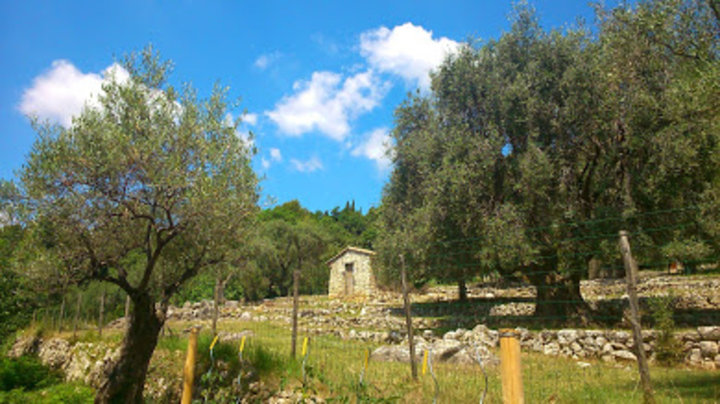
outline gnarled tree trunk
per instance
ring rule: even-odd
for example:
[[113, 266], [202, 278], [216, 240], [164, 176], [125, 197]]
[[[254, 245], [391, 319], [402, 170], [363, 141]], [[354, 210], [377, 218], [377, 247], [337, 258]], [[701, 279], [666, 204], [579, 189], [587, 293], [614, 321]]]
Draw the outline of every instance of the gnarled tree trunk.
[[139, 293], [134, 295], [129, 327], [122, 344], [120, 357], [109, 373], [107, 379], [100, 388], [95, 399], [95, 403], [142, 403], [143, 390], [149, 363], [157, 343], [160, 331], [165, 319], [165, 312], [157, 313], [155, 309], [155, 301], [146, 293]]
[[563, 276], [557, 273], [549, 272], [551, 273], [543, 273], [530, 277], [532, 284], [536, 287], [537, 293], [536, 298], [535, 317], [549, 323], [564, 323], [571, 319], [577, 320], [581, 323], [589, 322], [590, 308], [582, 297], [580, 289], [580, 276], [576, 273], [567, 276]]
[[462, 302], [466, 302], [468, 298], [467, 293], [467, 287], [466, 282], [464, 279], [460, 279], [459, 281], [458, 279], [458, 300]]

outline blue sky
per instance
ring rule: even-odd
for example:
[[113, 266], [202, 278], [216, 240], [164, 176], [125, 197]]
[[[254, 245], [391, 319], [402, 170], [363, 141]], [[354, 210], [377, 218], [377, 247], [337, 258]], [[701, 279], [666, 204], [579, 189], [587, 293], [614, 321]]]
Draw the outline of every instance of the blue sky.
[[[494, 39], [509, 28], [510, 1], [263, 1], [259, 2], [221, 1], [125, 1], [121, 2], [2, 0], [0, 4], [0, 177], [10, 179], [22, 165], [36, 136], [24, 114], [30, 113], [62, 124], [67, 123], [102, 81], [104, 72], [124, 53], [141, 49], [150, 42], [175, 65], [171, 83], [191, 82], [203, 96], [208, 94], [216, 80], [230, 87], [230, 96], [242, 98], [242, 108], [248, 111], [240, 132], [253, 131], [258, 152], [252, 165], [263, 178], [262, 193], [280, 203], [296, 199], [311, 210], [327, 210], [353, 199], [363, 210], [379, 204], [383, 187], [392, 168], [384, 153], [388, 132], [393, 126], [393, 111], [409, 91], [428, 87], [427, 72], [436, 66], [446, 53], [468, 38]], [[583, 0], [532, 1], [545, 28], [561, 28], [574, 23], [579, 16], [592, 23], [593, 9]]]

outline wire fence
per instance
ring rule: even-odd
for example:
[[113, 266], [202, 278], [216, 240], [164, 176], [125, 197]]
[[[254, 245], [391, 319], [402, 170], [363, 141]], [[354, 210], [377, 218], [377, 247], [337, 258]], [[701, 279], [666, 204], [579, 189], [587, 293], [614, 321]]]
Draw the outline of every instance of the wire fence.
[[[487, 236], [436, 241], [421, 260], [411, 260], [417, 267], [408, 266], [408, 273], [441, 274], [444, 281], [462, 275], [467, 287], [467, 300], [460, 301], [458, 286], [452, 283], [417, 289], [410, 293], [415, 355], [414, 360], [422, 370], [414, 380], [410, 368], [409, 332], [405, 324], [403, 300], [397, 292], [373, 290], [369, 296], [346, 296], [335, 299], [322, 296], [304, 296], [299, 299], [297, 336], [292, 338], [292, 299], [284, 298], [249, 306], [224, 306], [218, 327], [220, 344], [231, 345], [240, 365], [222, 375], [235, 386], [233, 402], [268, 399], [257, 386], [259, 380], [298, 399], [330, 398], [342, 402], [502, 402], [504, 389], [499, 349], [504, 329], [512, 329], [522, 350], [521, 372], [526, 402], [642, 402], [639, 373], [634, 371], [641, 347], [651, 361], [655, 394], [664, 400], [720, 400], [720, 386], [718, 382], [720, 326], [720, 278], [718, 241], [702, 231], [693, 216], [698, 207], [687, 207], [523, 229], [522, 241], [532, 246], [492, 262], [486, 245]], [[636, 343], [631, 327], [630, 292], [626, 279], [628, 267], [619, 247], [619, 230], [627, 230], [633, 262], [637, 267], [639, 315], [642, 342]], [[182, 308], [175, 308], [176, 317], [171, 317], [168, 326], [176, 330], [208, 319], [183, 317]], [[221, 374], [221, 358], [212, 353], [206, 375]], [[218, 388], [212, 384], [197, 384], [202, 389]], [[689, 366], [692, 372], [682, 372], [676, 368]], [[293, 339], [300, 346], [291, 349]]]

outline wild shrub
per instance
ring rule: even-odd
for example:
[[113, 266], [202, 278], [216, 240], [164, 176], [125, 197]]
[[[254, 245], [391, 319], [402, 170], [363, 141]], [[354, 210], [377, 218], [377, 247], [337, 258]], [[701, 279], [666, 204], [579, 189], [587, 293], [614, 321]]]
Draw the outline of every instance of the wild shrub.
[[655, 357], [658, 363], [668, 366], [676, 364], [682, 361], [683, 357], [683, 350], [682, 343], [675, 338], [674, 334], [676, 327], [673, 319], [675, 298], [669, 294], [668, 296], [656, 297], [650, 299], [649, 303], [655, 329], [660, 332], [656, 340], [655, 353]]
[[45, 387], [60, 381], [60, 375], [46, 367], [35, 357], [26, 357], [24, 356], [16, 359], [12, 358], [0, 358], [0, 391], [9, 391], [15, 389], [33, 390], [33, 389]]

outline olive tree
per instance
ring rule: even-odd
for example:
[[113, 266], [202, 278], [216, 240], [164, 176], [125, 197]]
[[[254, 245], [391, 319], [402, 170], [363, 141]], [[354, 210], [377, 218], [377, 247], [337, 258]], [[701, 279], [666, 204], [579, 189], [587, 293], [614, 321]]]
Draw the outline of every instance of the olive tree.
[[166, 82], [171, 65], [150, 48], [124, 58], [124, 67], [130, 73], [127, 80], [112, 79], [104, 86], [96, 107], [88, 105], [69, 127], [36, 125], [39, 134], [21, 174], [29, 215], [28, 222], [43, 224], [43, 238], [51, 240], [51, 247], [26, 269], [32, 277], [51, 285], [57, 271], [63, 272], [61, 279], [76, 283], [91, 281], [107, 282], [121, 287], [133, 302], [129, 325], [121, 347], [121, 353], [98, 392], [96, 402], [141, 402], [148, 365], [165, 321], [169, 300], [186, 281], [205, 269], [226, 261], [232, 252], [231, 246], [243, 237], [257, 203], [257, 179], [249, 164], [253, 151], [250, 144], [237, 135], [238, 120], [230, 122], [228, 115], [236, 105], [227, 101], [227, 90], [216, 85], [208, 99], [199, 99], [194, 89], [186, 84], [180, 92]]

